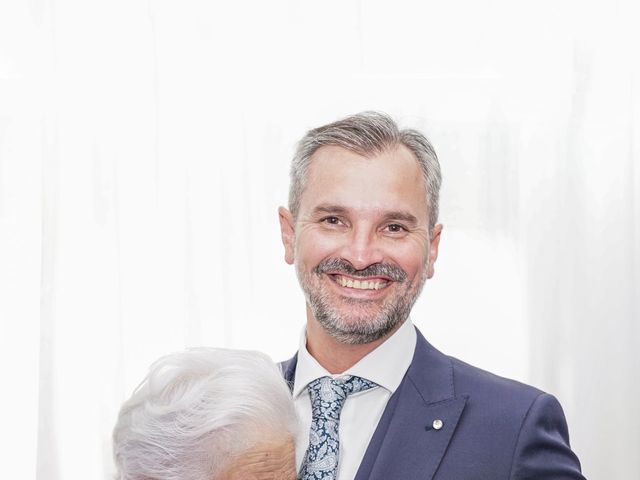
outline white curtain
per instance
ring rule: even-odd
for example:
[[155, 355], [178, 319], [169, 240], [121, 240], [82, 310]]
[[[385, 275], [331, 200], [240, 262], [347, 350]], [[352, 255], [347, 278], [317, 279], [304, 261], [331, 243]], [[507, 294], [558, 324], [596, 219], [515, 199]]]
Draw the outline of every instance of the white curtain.
[[438, 348], [482, 367], [538, 386], [560, 397], [568, 417], [572, 442], [589, 479], [632, 479], [640, 469], [639, 358], [640, 276], [640, 36], [634, 2], [459, 0], [448, 2], [334, 0], [321, 2], [275, 2], [11, 0], [0, 3], [0, 362], [2, 373], [0, 457], [6, 477], [43, 480], [108, 479], [113, 475], [110, 435], [119, 407], [158, 356], [193, 344], [261, 349], [279, 361], [294, 353], [304, 322], [304, 305], [292, 269], [283, 262], [275, 209], [286, 203], [288, 166], [294, 143], [307, 129], [365, 109], [377, 109], [427, 133], [438, 150], [444, 174], [441, 219], [445, 226], [436, 273], [413, 311], [413, 320]]

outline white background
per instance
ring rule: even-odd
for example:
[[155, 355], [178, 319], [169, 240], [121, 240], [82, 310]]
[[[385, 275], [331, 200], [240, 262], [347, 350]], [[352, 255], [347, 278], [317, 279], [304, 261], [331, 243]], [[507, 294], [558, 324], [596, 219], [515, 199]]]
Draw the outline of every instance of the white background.
[[3, 419], [0, 452], [3, 477], [45, 480], [106, 479], [113, 475], [110, 435], [119, 407], [158, 356], [193, 345], [261, 349], [280, 361], [294, 353], [304, 322], [304, 304], [292, 268], [284, 264], [275, 209], [286, 203], [289, 163], [295, 143], [307, 129], [362, 110], [378, 109], [390, 113], [404, 126], [422, 129], [436, 146], [444, 174], [441, 215], [445, 227], [436, 272], [413, 311], [413, 320], [438, 348], [478, 366], [537, 386], [557, 395], [566, 410], [573, 445], [590, 479], [633, 479], [640, 469], [639, 358], [640, 326], [640, 38], [634, 1], [536, 1], [265, 1], [5, 0], [0, 5], [0, 408]]

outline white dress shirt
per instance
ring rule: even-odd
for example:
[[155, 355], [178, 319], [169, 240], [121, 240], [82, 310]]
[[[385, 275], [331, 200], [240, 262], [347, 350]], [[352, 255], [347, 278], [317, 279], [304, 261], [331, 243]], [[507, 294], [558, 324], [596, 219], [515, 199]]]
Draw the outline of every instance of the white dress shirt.
[[338, 473], [337, 478], [341, 480], [353, 480], [357, 472], [366, 450], [390, 397], [399, 386], [413, 358], [417, 336], [412, 322], [408, 319], [396, 332], [383, 343], [342, 374], [332, 375], [319, 364], [309, 353], [306, 347], [306, 332], [302, 334], [299, 349], [293, 389], [293, 399], [301, 424], [296, 443], [296, 461], [299, 472], [308, 446], [312, 413], [310, 397], [306, 386], [315, 379], [325, 376], [336, 378], [346, 375], [355, 375], [376, 383], [379, 387], [354, 394], [348, 397], [342, 410], [339, 428], [340, 443]]

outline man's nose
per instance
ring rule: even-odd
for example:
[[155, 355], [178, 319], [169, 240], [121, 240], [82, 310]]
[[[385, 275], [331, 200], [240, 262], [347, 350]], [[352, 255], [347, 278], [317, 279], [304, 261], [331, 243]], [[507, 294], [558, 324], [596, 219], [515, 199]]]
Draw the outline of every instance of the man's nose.
[[341, 257], [350, 263], [356, 270], [361, 270], [373, 264], [382, 262], [383, 258], [383, 253], [381, 248], [380, 241], [377, 237], [375, 231], [365, 228], [354, 228], [348, 238], [347, 242], [344, 246], [341, 253]]

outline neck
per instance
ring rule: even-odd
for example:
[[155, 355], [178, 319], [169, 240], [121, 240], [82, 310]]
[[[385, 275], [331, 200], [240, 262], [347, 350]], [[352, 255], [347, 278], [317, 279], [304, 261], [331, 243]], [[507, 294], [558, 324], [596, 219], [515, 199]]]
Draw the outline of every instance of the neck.
[[340, 342], [330, 335], [324, 329], [315, 319], [309, 310], [307, 312], [307, 342], [306, 346], [308, 351], [322, 367], [332, 374], [340, 374], [352, 367], [364, 357], [379, 346], [397, 330], [399, 326], [382, 338], [366, 344], [348, 344]]

